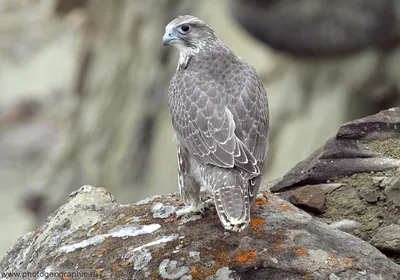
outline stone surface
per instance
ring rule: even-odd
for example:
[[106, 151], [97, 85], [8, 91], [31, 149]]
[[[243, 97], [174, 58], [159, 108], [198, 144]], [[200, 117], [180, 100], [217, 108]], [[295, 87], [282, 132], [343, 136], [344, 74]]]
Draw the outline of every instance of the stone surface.
[[339, 221], [331, 223], [330, 226], [332, 227], [348, 233], [353, 233], [355, 229], [358, 229], [362, 227], [361, 223], [358, 222], [353, 220], [344, 219], [344, 220]]
[[385, 194], [388, 200], [394, 203], [395, 205], [400, 207], [400, 176], [389, 185], [385, 188]]
[[371, 241], [372, 244], [378, 248], [382, 250], [400, 253], [400, 225], [395, 224], [391, 224], [391, 225], [384, 227], [380, 228], [374, 236]]
[[[393, 108], [368, 117], [352, 121], [343, 125], [335, 137], [328, 140], [325, 145], [308, 158], [294, 167], [280, 180], [275, 182], [271, 188], [271, 192], [279, 192], [280, 196], [284, 198], [290, 196], [303, 186], [310, 185], [321, 188], [326, 191], [324, 211], [319, 217], [325, 221], [332, 223], [334, 227], [352, 234], [374, 244], [372, 240], [379, 231], [400, 220], [400, 211], [399, 206], [400, 202], [399, 171], [397, 167], [400, 157], [400, 145], [399, 132], [400, 108]], [[400, 263], [400, 254], [396, 252], [388, 254], [395, 262]], [[380, 162], [390, 163], [385, 167], [393, 166], [386, 170]], [[350, 227], [342, 221], [353, 221]], [[382, 240], [388, 235], [380, 235]], [[387, 242], [391, 242], [390, 238]]]
[[[301, 185], [321, 183], [331, 180], [336, 180], [352, 174], [366, 172], [378, 172], [394, 168], [400, 166], [400, 157], [396, 157], [390, 156], [391, 148], [397, 150], [400, 145], [400, 141], [391, 141], [391, 139], [396, 139], [399, 135], [400, 108], [393, 108], [369, 117], [353, 121], [345, 124], [339, 129], [337, 136], [329, 139], [324, 146], [317, 150], [305, 160], [301, 161], [286, 174], [275, 185], [271, 187], [271, 191], [276, 192], [280, 191]], [[389, 151], [384, 150], [380, 151], [372, 151], [377, 144], [371, 140], [389, 141]], [[368, 142], [359, 142], [360, 138]]]
[[366, 140], [384, 140], [390, 138], [400, 138], [400, 107], [396, 107], [388, 110], [382, 111], [377, 114], [369, 116], [343, 124], [340, 128], [337, 134], [337, 139]]
[[376, 191], [372, 190], [373, 191], [364, 191], [360, 192], [360, 197], [364, 199], [366, 202], [371, 203], [375, 203], [379, 200], [380, 196], [380, 193]]
[[289, 198], [292, 203], [297, 206], [306, 210], [310, 210], [314, 212], [319, 214], [323, 213], [323, 209], [325, 202], [325, 191], [317, 187], [311, 186], [310, 185], [297, 189], [291, 193]]
[[177, 208], [183, 207], [176, 195], [156, 196], [133, 205], [119, 205], [106, 189], [85, 186], [72, 194], [68, 202], [55, 211], [40, 228], [21, 237], [0, 263], [0, 271], [5, 272], [15, 272], [25, 270], [57, 271], [70, 269], [90, 271], [96, 273], [96, 278], [107, 279], [244, 279], [268, 279], [272, 280], [291, 279], [365, 279], [360, 270], [372, 280], [385, 279], [399, 279], [400, 267], [392, 262], [375, 248], [362, 240], [332, 228], [325, 224], [314, 219], [308, 214], [275, 196], [266, 193], [257, 201], [252, 213], [251, 225], [241, 233], [227, 232], [223, 230], [214, 208], [210, 208], [210, 213], [204, 218], [183, 224], [179, 223], [182, 217], [154, 218], [151, 211], [155, 208], [160, 209], [162, 205], [170, 205]]

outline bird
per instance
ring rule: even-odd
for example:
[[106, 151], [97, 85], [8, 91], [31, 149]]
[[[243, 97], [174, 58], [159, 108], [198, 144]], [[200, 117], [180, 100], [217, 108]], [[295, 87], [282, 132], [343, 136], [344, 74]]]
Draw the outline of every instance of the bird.
[[238, 56], [219, 39], [213, 29], [202, 20], [190, 15], [181, 15], [167, 24], [162, 40], [164, 46], [171, 46], [179, 50], [179, 58], [177, 68], [168, 86], [168, 98], [169, 112], [176, 137], [178, 165], [178, 187], [186, 208], [177, 212], [177, 216], [197, 212], [205, 213], [200, 190], [204, 189], [210, 193], [215, 205], [220, 222], [226, 230], [237, 232], [244, 230], [250, 222], [250, 212], [254, 204], [260, 185], [267, 157], [269, 124], [269, 109], [266, 91], [256, 70]]

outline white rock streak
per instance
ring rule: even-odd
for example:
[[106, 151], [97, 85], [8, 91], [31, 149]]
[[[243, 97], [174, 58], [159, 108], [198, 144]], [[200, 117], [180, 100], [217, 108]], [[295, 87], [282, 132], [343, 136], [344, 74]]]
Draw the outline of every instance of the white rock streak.
[[133, 249], [131, 252], [139, 251], [144, 248], [149, 247], [163, 243], [171, 242], [171, 241], [175, 240], [180, 236], [177, 234], [171, 234], [173, 235], [166, 236], [160, 239], [143, 245]]
[[122, 228], [116, 231], [110, 233], [98, 235], [94, 236], [90, 238], [74, 244], [62, 246], [59, 251], [67, 253], [72, 252], [78, 249], [86, 248], [86, 247], [98, 244], [103, 242], [106, 238], [111, 237], [125, 238], [132, 237], [145, 234], [149, 234], [155, 231], [162, 226], [158, 224], [151, 224], [149, 225], [145, 225], [141, 226], [131, 227]]

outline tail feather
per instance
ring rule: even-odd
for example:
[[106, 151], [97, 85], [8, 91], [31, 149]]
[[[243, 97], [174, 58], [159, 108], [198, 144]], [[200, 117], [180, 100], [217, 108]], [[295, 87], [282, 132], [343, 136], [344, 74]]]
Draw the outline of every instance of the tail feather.
[[212, 174], [209, 174], [209, 184], [213, 192], [216, 209], [222, 224], [226, 229], [234, 231], [241, 231], [250, 223], [250, 210], [249, 181], [244, 179], [237, 173], [231, 170], [213, 167]]

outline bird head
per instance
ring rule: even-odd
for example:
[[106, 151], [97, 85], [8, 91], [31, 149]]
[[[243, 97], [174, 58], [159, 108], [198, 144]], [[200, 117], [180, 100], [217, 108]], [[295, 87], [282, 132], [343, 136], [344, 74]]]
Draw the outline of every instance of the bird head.
[[165, 29], [165, 33], [162, 40], [164, 46], [171, 45], [177, 48], [182, 52], [194, 53], [198, 51], [204, 47], [204, 46], [211, 45], [218, 40], [214, 32], [204, 21], [197, 18], [189, 15], [179, 16], [173, 20], [167, 25]]

